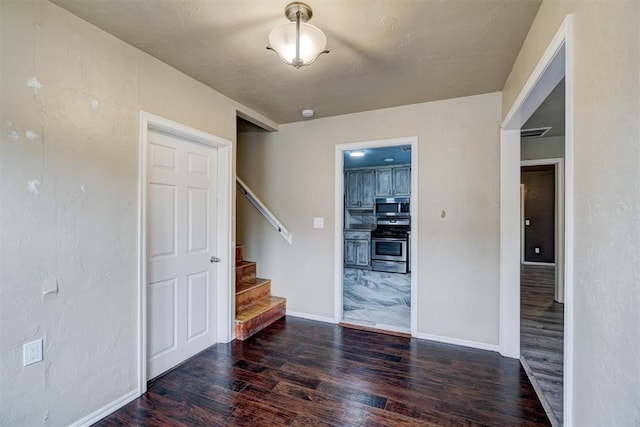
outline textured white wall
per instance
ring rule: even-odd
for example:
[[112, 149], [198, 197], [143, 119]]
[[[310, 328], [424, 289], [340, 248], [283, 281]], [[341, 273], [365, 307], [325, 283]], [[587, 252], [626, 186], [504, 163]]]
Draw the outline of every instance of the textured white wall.
[[[283, 125], [276, 134], [239, 134], [238, 153], [238, 174], [294, 234], [294, 245], [290, 247], [242, 197], [238, 199], [238, 242], [246, 244], [247, 256], [258, 261], [259, 276], [273, 278], [273, 293], [288, 297], [288, 310], [333, 318], [334, 300], [334, 207], [335, 145], [345, 143], [417, 135], [419, 139], [419, 217], [412, 220], [419, 222], [419, 279], [418, 332], [491, 344], [498, 344], [499, 270], [498, 260], [499, 214], [499, 174], [498, 133], [500, 118], [501, 94], [489, 94], [366, 112]], [[313, 229], [313, 217], [325, 217], [325, 229]], [[442, 210], [446, 210], [446, 218], [439, 217]]]
[[640, 284], [640, 114], [640, 2], [635, 0], [597, 1], [557, 1], [543, 2], [504, 89], [503, 112], [507, 112], [566, 15], [574, 13], [575, 56], [574, 61], [575, 240], [574, 245], [574, 294], [575, 354], [567, 369], [573, 369], [574, 387], [574, 425], [640, 425]]
[[[0, 199], [1, 203], [0, 284], [0, 425], [68, 425], [135, 389], [137, 366], [137, 247], [138, 113], [141, 109], [234, 141], [236, 108], [240, 105], [46, 1], [4, 1], [0, 3], [2, 56], [1, 68]], [[44, 338], [44, 362], [22, 368], [22, 343]], [[49, 277], [59, 280], [59, 294], [42, 297], [42, 282]], [[43, 86], [36, 94], [25, 82], [35, 76]], [[30, 180], [39, 180], [38, 192], [27, 190]]]

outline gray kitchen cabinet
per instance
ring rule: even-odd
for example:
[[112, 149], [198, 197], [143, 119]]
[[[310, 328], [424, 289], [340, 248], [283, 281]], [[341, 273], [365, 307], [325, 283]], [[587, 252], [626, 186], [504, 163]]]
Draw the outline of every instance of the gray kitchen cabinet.
[[386, 196], [391, 197], [393, 194], [393, 168], [381, 168], [376, 170], [376, 174], [375, 178], [376, 184], [376, 196], [384, 197]]
[[345, 172], [345, 187], [346, 199], [345, 203], [347, 209], [373, 209], [374, 203], [374, 197], [375, 175], [373, 169], [362, 169], [358, 170], [349, 170]]
[[394, 195], [396, 196], [407, 195], [411, 195], [411, 168], [408, 166], [404, 166], [402, 167], [397, 167], [393, 169]]
[[346, 231], [344, 234], [344, 266], [354, 268], [370, 268], [370, 232], [360, 232]]
[[401, 166], [395, 167], [376, 168], [376, 197], [384, 197], [405, 196], [410, 195], [411, 189], [411, 170], [410, 166]]

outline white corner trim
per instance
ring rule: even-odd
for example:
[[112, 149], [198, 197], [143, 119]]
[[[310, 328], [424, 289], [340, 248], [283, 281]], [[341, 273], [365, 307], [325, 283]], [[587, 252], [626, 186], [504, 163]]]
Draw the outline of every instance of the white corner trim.
[[343, 263], [344, 255], [343, 251], [344, 209], [344, 165], [343, 150], [340, 145], [335, 145], [335, 177], [334, 198], [335, 215], [334, 246], [334, 323], [339, 323], [343, 316]]
[[336, 324], [338, 323], [334, 318], [305, 313], [287, 310], [285, 315], [300, 318], [317, 321], [327, 323]]
[[[555, 84], [544, 81], [544, 77], [549, 76], [557, 79], [561, 72], [562, 77], [566, 74], [565, 61], [559, 62], [554, 62], [559, 51], [566, 48], [567, 42], [572, 31], [573, 16], [569, 14], [565, 18], [550, 43], [514, 101], [509, 111], [502, 122], [502, 126], [503, 130], [519, 129], [528, 117], [520, 117], [523, 109], [533, 100], [540, 103], [545, 99], [548, 93], [541, 97], [535, 93], [536, 86], [540, 83], [546, 86], [551, 86], [551, 91], [555, 86]], [[537, 105], [531, 112], [531, 113], [537, 109]], [[562, 70], [558, 69], [561, 65]]]
[[499, 353], [501, 347], [497, 344], [491, 344], [455, 338], [446, 337], [442, 336], [423, 333], [418, 332], [413, 334], [412, 333], [412, 337], [425, 340], [449, 344], [490, 351], [497, 352]]
[[108, 415], [112, 413], [134, 400], [140, 396], [137, 389], [130, 392], [111, 402], [94, 412], [75, 422], [70, 425], [72, 427], [80, 427], [89, 426], [99, 421]]

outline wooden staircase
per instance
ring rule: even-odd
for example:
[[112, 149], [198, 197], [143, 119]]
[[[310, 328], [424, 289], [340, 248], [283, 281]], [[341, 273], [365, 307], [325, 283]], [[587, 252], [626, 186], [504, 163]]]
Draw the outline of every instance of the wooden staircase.
[[243, 246], [236, 246], [236, 298], [235, 307], [236, 311], [235, 322], [235, 332], [237, 340], [245, 340], [254, 334], [286, 315], [286, 298], [271, 296], [271, 281], [267, 279], [256, 278], [256, 262], [243, 260]]

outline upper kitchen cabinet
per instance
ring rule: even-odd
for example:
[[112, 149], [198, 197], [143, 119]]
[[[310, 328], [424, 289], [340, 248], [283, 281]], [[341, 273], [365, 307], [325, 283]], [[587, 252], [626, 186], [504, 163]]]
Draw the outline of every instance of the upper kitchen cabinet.
[[381, 168], [376, 170], [375, 176], [376, 186], [376, 196], [393, 196], [393, 172], [392, 168]]
[[376, 174], [375, 178], [376, 184], [376, 196], [381, 197], [406, 196], [411, 194], [411, 170], [410, 166], [398, 166], [400, 167], [380, 168], [376, 169]]
[[373, 209], [374, 205], [374, 195], [375, 175], [373, 169], [364, 169], [360, 170], [349, 170], [345, 172], [346, 209]]
[[400, 167], [393, 168], [393, 181], [394, 195], [398, 196], [403, 195], [410, 195], [411, 191], [411, 170], [410, 166], [404, 166]]

